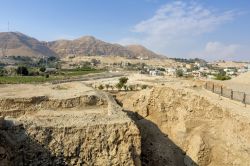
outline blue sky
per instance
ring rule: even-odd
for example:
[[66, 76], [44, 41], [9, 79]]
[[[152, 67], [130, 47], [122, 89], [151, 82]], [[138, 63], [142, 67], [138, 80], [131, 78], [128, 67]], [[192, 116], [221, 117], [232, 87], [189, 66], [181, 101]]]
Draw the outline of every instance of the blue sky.
[[87, 35], [91, 35], [102, 40], [114, 43], [126, 44], [141, 44], [149, 48], [158, 53], [173, 57], [193, 58], [194, 57], [204, 58], [208, 60], [222, 59], [233, 60], [250, 60], [250, 0], [184, 0], [180, 1], [174, 0], [70, 0], [1, 0], [0, 21], [0, 31], [7, 31], [9, 22], [11, 31], [18, 31], [41, 40], [49, 41], [63, 38], [72, 39]]

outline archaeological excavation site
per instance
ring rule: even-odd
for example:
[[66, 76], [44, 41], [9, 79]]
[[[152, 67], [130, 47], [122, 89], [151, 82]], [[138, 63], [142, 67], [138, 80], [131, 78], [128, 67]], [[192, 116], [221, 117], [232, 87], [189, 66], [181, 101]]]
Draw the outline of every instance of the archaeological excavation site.
[[189, 83], [185, 82], [173, 85], [172, 83], [156, 84], [148, 79], [149, 88], [132, 91], [111, 91], [98, 90], [83, 82], [76, 82], [56, 84], [32, 84], [0, 85], [0, 166], [37, 166], [41, 165], [62, 166], [87, 166], [91, 165], [102, 166], [118, 165], [123, 166], [208, 166], [250, 165], [250, 136], [249, 107], [244, 107], [227, 99], [221, 98], [217, 95], [203, 89], [201, 83]]

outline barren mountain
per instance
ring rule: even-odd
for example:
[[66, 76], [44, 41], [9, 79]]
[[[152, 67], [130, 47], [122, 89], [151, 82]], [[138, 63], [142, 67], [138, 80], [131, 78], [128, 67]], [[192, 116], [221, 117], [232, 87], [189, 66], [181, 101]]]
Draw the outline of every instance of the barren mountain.
[[132, 45], [127, 47], [117, 44], [113, 44], [102, 41], [91, 36], [87, 36], [83, 37], [73, 40], [60, 40], [49, 42], [43, 42], [18, 32], [2, 32], [0, 35], [0, 56], [24, 56], [33, 58], [37, 58], [54, 56], [58, 56], [63, 57], [69, 55], [86, 55], [109, 56], [117, 56], [133, 58], [141, 57], [146, 58], [161, 58], [163, 57], [149, 50], [142, 46], [138, 45]]
[[72, 40], [60, 40], [49, 43], [50, 48], [61, 56], [65, 56], [70, 54], [79, 55], [96, 55], [107, 56], [111, 55], [112, 56], [133, 57], [133, 58], [140, 57], [159, 58], [160, 56], [145, 48], [141, 46], [135, 46], [125, 47], [121, 45], [108, 43], [97, 39], [91, 36], [86, 36], [78, 39]]
[[162, 56], [160, 55], [159, 55], [144, 47], [140, 45], [128, 45], [126, 48], [131, 51], [138, 57], [142, 57], [146, 58], [144, 57], [153, 58], [159, 58]]
[[51, 50], [47, 47], [45, 42], [41, 42], [36, 39], [23, 34], [18, 32], [3, 32], [1, 33], [0, 34], [0, 56], [25, 56], [35, 58], [40, 58], [44, 56], [46, 57], [57, 56], [56, 53]]

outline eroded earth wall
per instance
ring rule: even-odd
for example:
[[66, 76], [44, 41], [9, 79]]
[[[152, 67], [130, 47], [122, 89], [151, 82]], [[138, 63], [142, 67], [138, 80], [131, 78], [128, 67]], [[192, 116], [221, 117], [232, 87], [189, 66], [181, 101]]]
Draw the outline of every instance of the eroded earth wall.
[[67, 99], [52, 99], [45, 97], [15, 98], [4, 98], [0, 99], [0, 112], [2, 116], [0, 116], [0, 166], [33, 165], [73, 165], [77, 166], [90, 165], [131, 165], [140, 166], [141, 140], [140, 133], [135, 123], [123, 112], [121, 107], [116, 104], [110, 95], [102, 93], [94, 94], [94, 93]]
[[[143, 163], [147, 165], [154, 165], [160, 162], [164, 164], [164, 159], [169, 159], [169, 162], [175, 164], [179, 162], [179, 165], [198, 165], [203, 166], [208, 165], [212, 166], [245, 165], [250, 165], [250, 124], [249, 120], [246, 116], [235, 113], [235, 110], [224, 107], [211, 101], [205, 97], [200, 96], [193, 92], [181, 89], [161, 86], [148, 90], [144, 90], [139, 92], [125, 93], [117, 95], [117, 99], [122, 103], [124, 108], [129, 112], [137, 112], [137, 124], [150, 124], [157, 127], [152, 128], [147, 136], [142, 136], [142, 154], [147, 160], [143, 159]], [[158, 137], [162, 132], [165, 137], [164, 141], [159, 141], [161, 137]], [[174, 158], [172, 153], [179, 154], [180, 158]], [[156, 149], [160, 149], [154, 155], [150, 154]], [[143, 144], [147, 144], [150, 148], [143, 148]], [[164, 158], [164, 152], [169, 152]], [[183, 152], [175, 150], [180, 148]], [[166, 151], [168, 146], [171, 150]], [[160, 131], [155, 132], [158, 127]], [[145, 125], [141, 125], [143, 129]], [[149, 138], [151, 133], [151, 140]]]

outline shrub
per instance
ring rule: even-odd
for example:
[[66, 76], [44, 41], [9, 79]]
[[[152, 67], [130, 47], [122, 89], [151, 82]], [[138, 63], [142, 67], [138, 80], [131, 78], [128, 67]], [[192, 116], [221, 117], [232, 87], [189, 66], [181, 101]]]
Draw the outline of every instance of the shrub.
[[127, 91], [128, 90], [128, 86], [127, 85], [123, 85], [124, 90]]
[[127, 83], [128, 79], [127, 77], [122, 77], [119, 79], [119, 83], [123, 85], [125, 85]]
[[176, 76], [178, 77], [182, 77], [183, 75], [183, 70], [179, 69], [176, 71]]
[[105, 84], [106, 91], [107, 90], [109, 90], [110, 85], [109, 84]]
[[23, 66], [19, 66], [17, 69], [17, 71], [16, 71], [18, 75], [27, 76], [29, 75], [29, 71], [28, 71], [27, 67]]
[[120, 91], [122, 89], [123, 85], [121, 83], [117, 83], [116, 86], [116, 88]]
[[99, 85], [98, 88], [99, 90], [103, 90], [104, 88], [104, 86], [103, 85]]
[[145, 89], [149, 86], [146, 85], [143, 85], [142, 84], [141, 89]]
[[112, 90], [113, 91], [114, 90], [114, 86], [112, 84], [110, 87]]
[[39, 76], [39, 72], [35, 71], [31, 71], [29, 74], [29, 76]]
[[135, 90], [135, 86], [133, 85], [129, 85], [128, 88], [130, 91], [134, 91]]
[[222, 80], [222, 81], [226, 80], [230, 80], [232, 78], [229, 76], [223, 75], [217, 74], [219, 75], [216, 75], [215, 79], [218, 80]]
[[39, 70], [42, 72], [45, 72], [46, 70], [46, 68], [45, 67], [41, 67]]
[[215, 75], [215, 79], [218, 80], [223, 80], [221, 81], [225, 80], [229, 80], [232, 78], [229, 76], [227, 76], [225, 71], [221, 69], [220, 71], [219, 69], [219, 74]]
[[6, 70], [2, 68], [0, 68], [0, 76], [4, 76], [6, 74]]
[[45, 78], [49, 78], [49, 74], [47, 74], [46, 73]]

